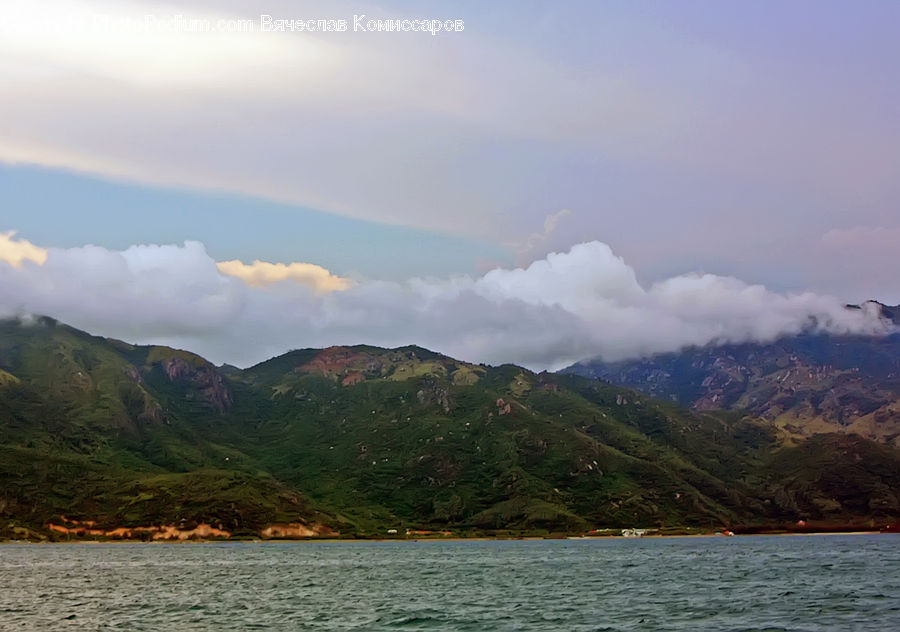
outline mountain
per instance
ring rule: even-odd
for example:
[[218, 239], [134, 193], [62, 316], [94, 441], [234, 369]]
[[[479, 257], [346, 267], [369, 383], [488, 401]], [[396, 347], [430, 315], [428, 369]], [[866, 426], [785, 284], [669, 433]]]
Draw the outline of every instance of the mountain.
[[900, 516], [900, 451], [859, 437], [834, 434], [785, 443], [768, 423], [734, 413], [693, 411], [622, 388], [573, 375], [537, 374], [512, 365], [493, 367], [462, 362], [415, 346], [392, 349], [362, 346], [296, 350], [249, 368], [217, 367], [192, 353], [159, 346], [138, 346], [90, 335], [47, 318], [0, 321], [0, 536], [121, 535], [133, 537], [384, 535], [388, 529], [451, 530], [455, 533], [576, 533], [606, 527], [713, 528], [792, 524], [801, 519], [825, 526], [886, 524]]
[[[696, 410], [741, 410], [769, 421], [784, 435], [805, 437], [825, 432], [842, 432], [900, 446], [900, 332], [884, 336], [843, 336], [808, 334], [781, 338], [770, 344], [740, 344], [710, 345], [641, 359], [610, 363], [587, 360], [563, 371], [639, 390], [647, 395], [673, 401]], [[900, 326], [900, 308], [880, 305], [882, 316]]]

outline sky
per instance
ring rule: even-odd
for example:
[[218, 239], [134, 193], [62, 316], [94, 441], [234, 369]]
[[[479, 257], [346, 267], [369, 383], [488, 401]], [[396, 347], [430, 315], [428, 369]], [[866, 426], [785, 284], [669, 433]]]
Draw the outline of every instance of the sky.
[[[844, 314], [846, 302], [900, 302], [900, 276], [895, 254], [900, 244], [900, 76], [899, 4], [891, 1], [697, 2], [379, 2], [59, 0], [0, 4], [0, 313], [48, 313], [99, 334], [189, 347], [217, 361], [246, 365], [291, 348], [351, 343], [418, 344], [474, 361], [522, 363], [532, 368], [555, 368], [588, 356], [625, 357], [724, 340], [763, 340], [814, 325], [841, 331], [881, 331], [873, 314]], [[461, 21], [462, 30], [427, 33], [354, 30], [354, 15], [372, 18]], [[263, 32], [261, 14], [280, 19], [345, 19], [347, 32]], [[199, 19], [219, 30], [199, 33], [185, 26]]]

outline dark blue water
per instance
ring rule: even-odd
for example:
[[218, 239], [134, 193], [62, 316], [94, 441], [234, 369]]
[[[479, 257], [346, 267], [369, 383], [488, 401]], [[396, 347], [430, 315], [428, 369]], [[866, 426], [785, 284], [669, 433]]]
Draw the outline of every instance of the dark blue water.
[[798, 630], [900, 630], [900, 536], [884, 535], [466, 542], [149, 544], [0, 545], [0, 630], [485, 630]]

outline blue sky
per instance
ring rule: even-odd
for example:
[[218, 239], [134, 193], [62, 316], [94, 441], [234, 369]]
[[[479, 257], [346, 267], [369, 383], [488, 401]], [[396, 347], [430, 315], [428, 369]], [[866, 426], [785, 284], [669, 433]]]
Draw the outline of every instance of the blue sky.
[[211, 193], [112, 181], [60, 170], [18, 166], [0, 166], [0, 188], [4, 207], [13, 211], [14, 221], [0, 229], [17, 229], [20, 236], [36, 243], [66, 248], [92, 244], [120, 250], [134, 244], [178, 244], [190, 239], [204, 243], [210, 255], [219, 260], [236, 259], [287, 262], [308, 259], [344, 275], [405, 280], [414, 264], [416, 274], [437, 276], [452, 273], [477, 273], [480, 266], [512, 263], [508, 251], [488, 241], [355, 219], [244, 195]]
[[[180, 299], [253, 311], [272, 297], [257, 289], [233, 305], [231, 280], [282, 291], [293, 282], [318, 297], [297, 307], [322, 327], [309, 344], [345, 340], [452, 344], [415, 319], [441, 319], [432, 301], [491, 296], [491, 308], [462, 352], [478, 355], [511, 302], [549, 309], [510, 317], [534, 320], [530, 339], [566, 352], [517, 354], [513, 340], [494, 347], [482, 357], [548, 366], [582, 353], [644, 353], [726, 335], [761, 337], [788, 330], [814, 313], [834, 316], [829, 306], [872, 299], [900, 303], [900, 277], [893, 262], [900, 242], [900, 80], [898, 76], [900, 4], [893, 2], [485, 2], [194, 0], [173, 4], [148, 0], [52, 0], [26, 5], [0, 0], [0, 265], [8, 265], [6, 311], [51, 309], [82, 324], [134, 337], [141, 335], [59, 298], [35, 294], [31, 287], [62, 287], [54, 260], [96, 271], [100, 259], [124, 274], [108, 287], [139, 288], [150, 261], [171, 273], [189, 262], [200, 294]], [[463, 20], [461, 32], [262, 33], [257, 24], [262, 13], [278, 18], [387, 18]], [[590, 337], [638, 307], [672, 324], [671, 335], [650, 349], [637, 340], [621, 349]], [[246, 19], [256, 26], [247, 32], [194, 33], [160, 26], [175, 15], [210, 21]], [[419, 306], [389, 332], [362, 327], [399, 295]], [[733, 318], [738, 303], [754, 318], [758, 310], [791, 315], [751, 333]], [[698, 287], [706, 287], [706, 315], [674, 313]], [[551, 323], [565, 332], [585, 329], [587, 338], [544, 340], [539, 333]], [[590, 296], [585, 301], [555, 292], [561, 286]], [[577, 272], [568, 264], [577, 260], [590, 269]]]

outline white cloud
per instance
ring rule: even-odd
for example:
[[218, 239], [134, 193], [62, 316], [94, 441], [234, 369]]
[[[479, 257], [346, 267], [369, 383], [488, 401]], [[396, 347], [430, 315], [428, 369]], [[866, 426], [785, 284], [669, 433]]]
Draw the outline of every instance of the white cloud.
[[[215, 361], [247, 365], [293, 348], [362, 343], [390, 346], [417, 344], [466, 360], [494, 363], [515, 362], [534, 368], [557, 368], [596, 354], [611, 359], [674, 350], [686, 345], [712, 342], [765, 340], [810, 329], [834, 332], [885, 333], [887, 326], [870, 310], [846, 310], [836, 298], [812, 294], [784, 295], [732, 278], [709, 275], [681, 275], [644, 289], [638, 282], [633, 269], [601, 242], [581, 243], [565, 253], [553, 253], [525, 268], [495, 269], [478, 278], [412, 279], [404, 283], [368, 281], [323, 294], [315, 284], [278, 282], [259, 287], [223, 273], [199, 242], [188, 242], [181, 246], [135, 246], [119, 252], [92, 246], [67, 249], [48, 248], [44, 265], [0, 263], [0, 313], [44, 313], [91, 332], [143, 343], [169, 344], [193, 350]], [[279, 275], [290, 269], [273, 266]]]
[[6, 232], [0, 232], [0, 261], [3, 261], [15, 267], [19, 267], [23, 261], [30, 261], [42, 264], [46, 261], [47, 255], [47, 250], [39, 247], [24, 239], [14, 239], [16, 231], [10, 231]]
[[27, 70], [36, 73], [39, 80], [53, 80], [66, 76], [96, 77], [143, 88], [189, 87], [208, 90], [237, 89], [237, 84], [261, 66], [279, 63], [320, 68], [325, 45], [306, 39], [288, 44], [282, 39], [256, 32], [234, 33], [199, 30], [200, 24], [214, 26], [222, 19], [235, 19], [234, 15], [194, 8], [185, 13], [184, 8], [173, 4], [140, 0], [43, 0], [39, 3], [3, 2], [0, 23], [0, 58], [15, 59], [18, 63], [13, 69], [0, 66], [0, 70], [22, 77]]
[[294, 262], [288, 264], [267, 262], [256, 260], [250, 265], [237, 260], [216, 263], [219, 271], [227, 275], [239, 278], [249, 285], [261, 287], [284, 281], [290, 281], [306, 285], [318, 293], [325, 293], [347, 289], [353, 285], [353, 280], [341, 277], [320, 266], [308, 263]]

